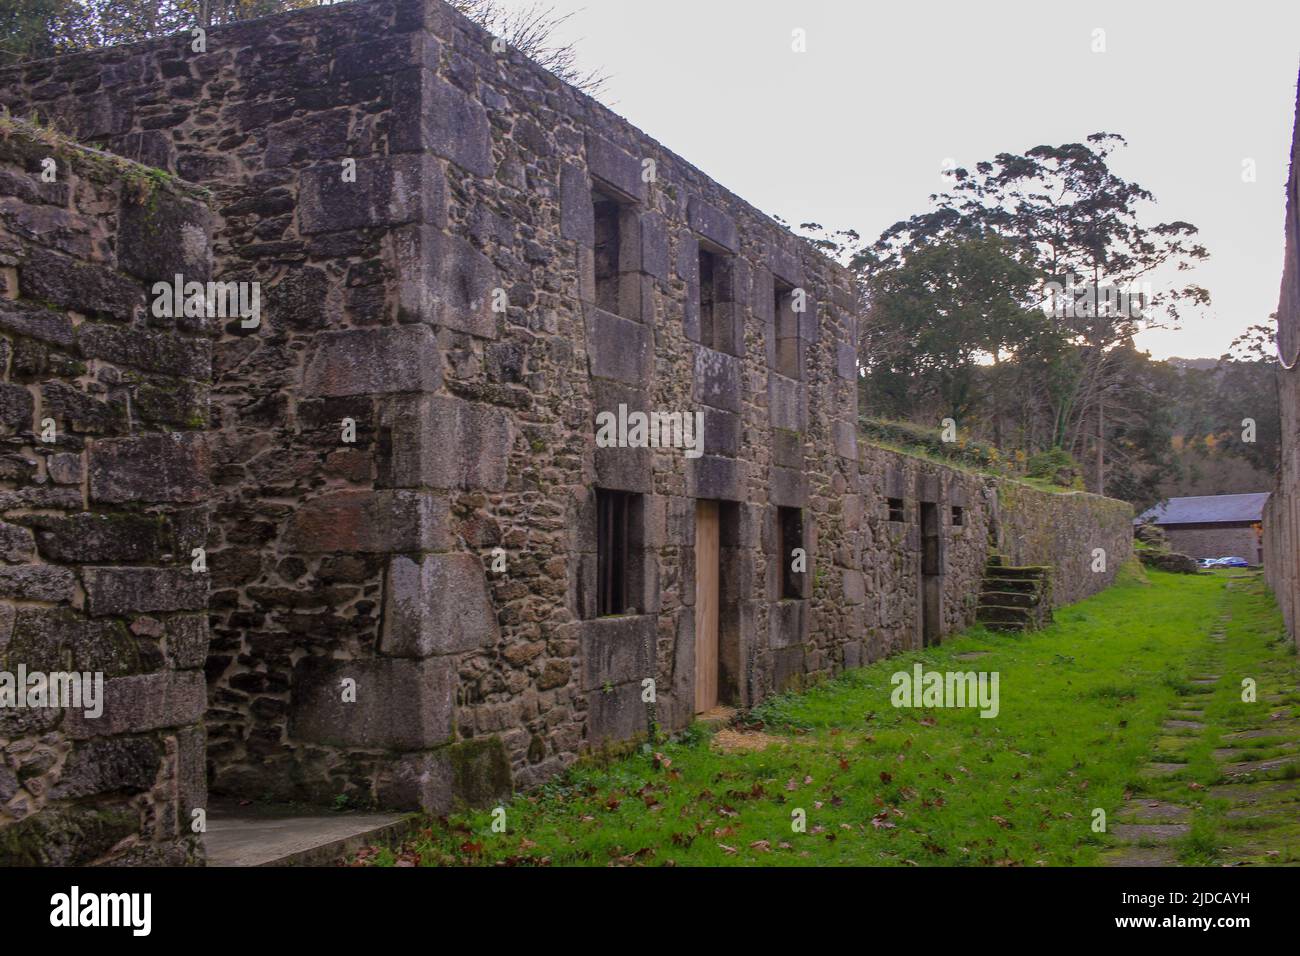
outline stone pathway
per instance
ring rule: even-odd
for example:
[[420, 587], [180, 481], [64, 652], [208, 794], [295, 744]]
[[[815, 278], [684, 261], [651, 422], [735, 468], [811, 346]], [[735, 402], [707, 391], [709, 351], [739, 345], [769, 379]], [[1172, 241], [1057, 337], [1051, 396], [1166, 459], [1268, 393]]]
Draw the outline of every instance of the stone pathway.
[[[1300, 838], [1300, 757], [1300, 711], [1294, 717], [1295, 692], [1263, 695], [1248, 727], [1228, 733], [1207, 730], [1206, 711], [1218, 692], [1235, 693], [1235, 687], [1224, 687], [1225, 656], [1232, 616], [1225, 606], [1209, 635], [1208, 646], [1179, 698], [1171, 706], [1157, 743], [1157, 756], [1138, 772], [1149, 792], [1129, 796], [1107, 831], [1118, 845], [1101, 855], [1103, 864], [1111, 866], [1152, 866], [1179, 865], [1178, 843], [1191, 835], [1193, 821], [1203, 814], [1216, 817], [1219, 858], [1224, 865], [1300, 862], [1289, 848]], [[1219, 783], [1208, 788], [1186, 775], [1190, 764], [1176, 761], [1180, 752], [1205, 743], [1216, 745], [1210, 755], [1219, 769]], [[1274, 686], [1293, 687], [1293, 657], [1277, 663]], [[1244, 585], [1229, 582], [1222, 603], [1226, 606], [1228, 591]], [[1252, 675], [1264, 686], [1263, 675]]]
[[326, 865], [366, 845], [401, 837], [413, 826], [416, 819], [412, 814], [337, 812], [273, 805], [256, 805], [214, 798], [210, 803], [204, 839], [208, 866], [238, 867], [249, 866]]

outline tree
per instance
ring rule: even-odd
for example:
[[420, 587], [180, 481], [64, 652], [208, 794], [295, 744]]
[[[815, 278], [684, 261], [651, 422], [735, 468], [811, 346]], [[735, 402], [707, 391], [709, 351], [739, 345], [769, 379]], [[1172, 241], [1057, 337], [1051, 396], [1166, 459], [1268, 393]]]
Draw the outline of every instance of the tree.
[[[1216, 431], [1226, 452], [1242, 457], [1259, 469], [1271, 474], [1279, 465], [1281, 452], [1281, 422], [1276, 380], [1275, 325], [1253, 325], [1234, 340], [1228, 353], [1221, 357], [1216, 368], [1218, 374]], [[1253, 423], [1253, 441], [1244, 440], [1243, 435], [1249, 433], [1246, 422]]]
[[[979, 363], [991, 362], [995, 369], [1039, 335], [1048, 331], [1043, 313], [1035, 308], [1036, 272], [1017, 258], [1008, 243], [994, 235], [978, 237], [942, 237], [913, 249], [907, 260], [877, 271], [868, 282], [869, 313], [865, 331], [868, 346], [862, 356], [868, 382], [881, 388], [890, 401], [892, 414], [912, 414], [918, 404], [936, 407], [943, 414], [965, 419], [980, 398]], [[903, 381], [914, 383], [912, 388], [899, 389]], [[994, 433], [1001, 431], [995, 416]]]
[[858, 252], [855, 263], [869, 274], [894, 267], [938, 238], [996, 235], [1008, 242], [1021, 260], [1038, 271], [1055, 332], [1072, 348], [1047, 368], [1043, 386], [1052, 421], [1049, 446], [1060, 446], [1078, 455], [1088, 446], [1095, 452], [1094, 489], [1104, 493], [1106, 449], [1113, 436], [1107, 425], [1108, 402], [1118, 385], [1117, 370], [1122, 364], [1107, 355], [1141, 329], [1178, 324], [1182, 309], [1209, 304], [1209, 293], [1193, 283], [1148, 295], [1132, 310], [1105, 305], [1078, 310], [1063, 307], [1060, 289], [1077, 277], [1092, 289], [1131, 288], [1165, 266], [1184, 272], [1209, 254], [1194, 239], [1196, 227], [1182, 220], [1147, 225], [1138, 211], [1155, 197], [1140, 185], [1126, 181], [1110, 169], [1107, 158], [1125, 140], [1116, 134], [1094, 133], [1083, 143], [1036, 147], [1021, 154], [1004, 153], [976, 165], [973, 173], [961, 167], [953, 172], [953, 189], [931, 197], [936, 208], [889, 227], [871, 249]]
[[0, 64], [21, 60], [48, 57], [80, 48], [79, 38], [84, 30], [82, 5], [74, 0], [0, 0]]

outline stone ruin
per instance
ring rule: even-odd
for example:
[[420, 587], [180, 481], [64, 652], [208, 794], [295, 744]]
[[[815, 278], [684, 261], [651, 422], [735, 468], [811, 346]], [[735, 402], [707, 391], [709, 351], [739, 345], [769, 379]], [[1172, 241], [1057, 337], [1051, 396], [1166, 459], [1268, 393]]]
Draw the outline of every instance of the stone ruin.
[[[851, 274], [637, 129], [435, 0], [376, 0], [300, 11], [211, 30], [200, 53], [189, 34], [0, 69], [0, 103], [41, 126], [5, 120], [0, 160], [0, 671], [102, 673], [102, 714], [0, 707], [0, 863], [199, 862], [203, 849], [192, 823], [212, 792], [251, 800], [438, 810], [492, 800], [552, 778], [585, 753], [681, 727], [715, 704], [746, 708], [773, 694], [929, 642], [974, 621], [988, 556], [1055, 568], [1051, 601], [1062, 605], [1105, 587], [1131, 551], [1130, 507], [1095, 495], [1055, 495], [858, 443], [857, 303]], [[677, 426], [657, 448], [627, 424], [655, 411]], [[183, 290], [210, 281], [252, 309], [218, 309]], [[623, 423], [623, 446], [596, 441], [611, 416]]]
[[1300, 626], [1297, 621], [1300, 610], [1300, 368], [1300, 264], [1300, 91], [1298, 87], [1284, 230], [1284, 265], [1277, 316], [1276, 340], [1279, 360], [1277, 379], [1281, 430], [1280, 464], [1276, 485], [1265, 506], [1263, 516], [1264, 572], [1282, 611], [1287, 631], [1293, 642], [1300, 644]]

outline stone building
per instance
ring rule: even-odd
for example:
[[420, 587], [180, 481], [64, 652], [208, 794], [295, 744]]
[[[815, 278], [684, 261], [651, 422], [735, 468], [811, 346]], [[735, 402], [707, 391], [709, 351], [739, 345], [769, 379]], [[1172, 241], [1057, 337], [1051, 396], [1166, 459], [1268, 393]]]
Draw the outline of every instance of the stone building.
[[1154, 524], [1165, 531], [1170, 547], [1175, 551], [1198, 559], [1237, 556], [1252, 564], [1264, 564], [1263, 526], [1262, 521], [1269, 493], [1253, 493], [1169, 498], [1166, 502], [1145, 511], [1136, 521]]
[[[153, 317], [145, 309], [150, 282], [179, 270], [203, 282], [212, 268], [207, 194], [128, 162], [63, 144], [43, 133], [0, 122], [0, 617], [0, 863], [76, 863], [116, 851], [125, 862], [185, 862], [199, 852], [187, 825], [192, 811], [205, 805], [204, 737], [207, 582], [189, 566], [208, 536], [209, 454], [205, 437], [212, 338], [194, 322]], [[84, 687], [83, 706], [61, 711], [25, 694], [25, 675], [103, 675], [99, 694]], [[57, 172], [49, 182], [39, 175], [47, 167]]]
[[[989, 552], [1057, 569], [1052, 595], [1060, 604], [1102, 589], [1131, 551], [1130, 507], [1088, 494], [1056, 495], [859, 444], [856, 375], [857, 304], [850, 274], [670, 151], [435, 0], [374, 0], [296, 12], [211, 30], [202, 53], [183, 35], [0, 70], [0, 100], [16, 114], [36, 113], [82, 142], [161, 171], [186, 211], [145, 230], [123, 215], [115, 242], [67, 243], [62, 219], [107, 215], [113, 198], [41, 193], [33, 155], [13, 156], [0, 188], [7, 307], [117, 322], [88, 353], [82, 331], [58, 360], [32, 320], [3, 325], [13, 356], [6, 373], [15, 465], [2, 477], [15, 563], [62, 569], [60, 589], [32, 590], [31, 571], [5, 569], [0, 601], [100, 621], [138, 655], [106, 681], [120, 713], [88, 744], [71, 733], [35, 787], [22, 755], [39, 744], [34, 727], [0, 730], [0, 849], [71, 861], [192, 857], [175, 823], [201, 801], [192, 668], [206, 668], [206, 782], [212, 792], [261, 799], [443, 809], [545, 781], [588, 751], [687, 723], [715, 705], [749, 706], [772, 694], [941, 637], [972, 621]], [[98, 312], [68, 289], [114, 290], [113, 277], [207, 279], [259, 289], [261, 316], [153, 323], [133, 295]], [[100, 408], [123, 404], [118, 423], [70, 448], [89, 470], [90, 495], [41, 496], [60, 480], [32, 436], [45, 403], [64, 421]], [[90, 527], [121, 509], [162, 524], [146, 545], [47, 544], [46, 528]], [[137, 815], [136, 829], [115, 843], [44, 825], [114, 805]], [[0, 659], [7, 666], [58, 642], [41, 631], [0, 620]], [[69, 759], [99, 768], [60, 791]], [[123, 745], [157, 734], [118, 774]], [[190, 552], [204, 527], [205, 570], [193, 571]], [[46, 272], [43, 243], [58, 249], [60, 270]], [[635, 421], [655, 412], [657, 446]], [[93, 597], [110, 580], [115, 604]], [[159, 788], [170, 794], [158, 826]]]
[[1281, 608], [1288, 631], [1293, 640], [1300, 641], [1297, 631], [1297, 615], [1300, 611], [1300, 369], [1296, 368], [1300, 360], [1300, 94], [1299, 90], [1287, 188], [1284, 265], [1277, 316], [1277, 345], [1280, 361], [1277, 377], [1281, 430], [1281, 452], [1277, 484], [1264, 511], [1265, 573]]

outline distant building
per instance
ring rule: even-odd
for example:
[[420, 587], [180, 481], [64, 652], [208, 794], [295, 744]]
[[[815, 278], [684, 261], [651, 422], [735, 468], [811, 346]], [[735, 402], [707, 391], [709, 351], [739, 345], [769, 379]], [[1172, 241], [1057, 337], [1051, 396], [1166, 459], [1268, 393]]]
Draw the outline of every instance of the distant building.
[[1263, 564], [1262, 521], [1263, 509], [1270, 496], [1268, 492], [1170, 498], [1164, 503], [1148, 510], [1135, 519], [1135, 524], [1150, 521], [1164, 530], [1173, 549], [1199, 559], [1238, 556], [1254, 564]]

